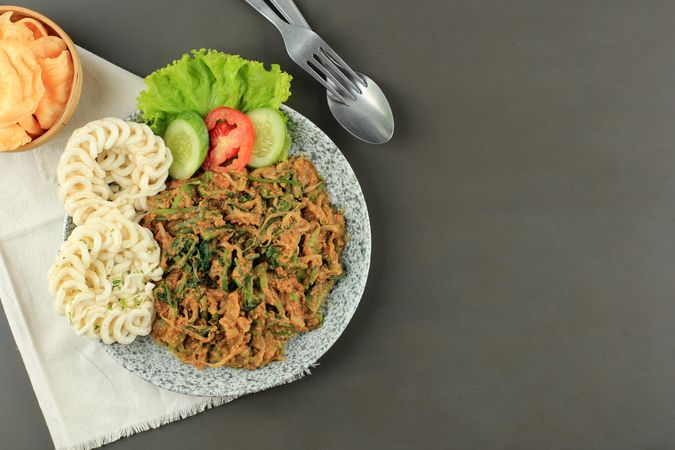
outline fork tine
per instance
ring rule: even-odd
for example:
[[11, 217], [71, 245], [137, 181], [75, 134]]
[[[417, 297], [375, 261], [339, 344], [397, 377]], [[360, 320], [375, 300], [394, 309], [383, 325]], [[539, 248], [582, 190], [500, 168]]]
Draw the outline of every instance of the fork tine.
[[365, 87], [367, 84], [363, 78], [356, 74], [347, 64], [331, 47], [327, 45], [321, 47], [321, 51], [338, 66], [354, 79], [360, 81]]
[[314, 54], [315, 58], [310, 61], [316, 72], [325, 77], [325, 81], [335, 89], [335, 91], [342, 90], [344, 93], [343, 97], [346, 96], [352, 100], [356, 100], [356, 96], [345, 86], [342, 84], [328, 68], [322, 65]]
[[317, 70], [314, 65], [310, 64], [310, 61], [305, 61], [305, 70], [317, 81], [329, 91], [329, 92], [335, 99], [344, 104], [347, 104], [347, 101], [342, 94], [337, 91], [334, 86], [327, 82], [320, 74]]
[[[348, 78], [345, 74], [335, 63], [331, 58], [324, 54], [323, 55], [319, 53], [320, 54], [315, 54], [315, 58], [335, 76], [336, 75], [342, 80], [341, 85], [350, 90], [356, 90], [360, 94], [362, 93], [361, 89], [356, 82], [352, 79]], [[321, 47], [321, 53], [323, 50]]]

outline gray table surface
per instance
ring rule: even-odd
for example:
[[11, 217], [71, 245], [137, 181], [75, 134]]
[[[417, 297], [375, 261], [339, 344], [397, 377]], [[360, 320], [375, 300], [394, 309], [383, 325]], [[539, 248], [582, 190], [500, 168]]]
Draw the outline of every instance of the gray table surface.
[[[355, 141], [332, 120], [320, 88], [291, 63], [275, 29], [241, 0], [141, 1], [30, 0], [22, 3], [54, 18], [80, 45], [142, 76], [192, 48], [212, 47], [279, 64], [296, 76], [289, 104], [313, 120], [342, 148], [361, 181], [372, 219], [374, 251], [368, 287], [351, 325], [310, 377], [115, 443], [110, 448], [363, 449], [675, 449], [675, 26], [675, 1], [428, 0], [422, 1], [352, 0], [298, 0], [310, 23], [354, 66], [378, 80], [389, 95], [397, 120], [397, 133], [389, 145], [374, 147]], [[4, 317], [0, 323], [0, 448], [48, 448], [52, 443]]]

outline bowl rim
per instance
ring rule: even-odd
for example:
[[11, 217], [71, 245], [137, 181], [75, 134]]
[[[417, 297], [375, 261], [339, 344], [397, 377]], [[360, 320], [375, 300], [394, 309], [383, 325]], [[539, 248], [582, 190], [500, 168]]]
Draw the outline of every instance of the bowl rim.
[[73, 60], [74, 74], [69, 98], [64, 108], [59, 117], [52, 127], [47, 130], [41, 135], [22, 146], [12, 150], [6, 150], [0, 151], [0, 153], [16, 153], [31, 150], [42, 145], [51, 139], [63, 130], [72, 116], [80, 99], [83, 77], [83, 71], [80, 56], [76, 46], [70, 37], [62, 28], [49, 18], [38, 12], [24, 7], [7, 5], [0, 5], [0, 14], [7, 12], [12, 12], [16, 13], [22, 17], [30, 17], [39, 21], [46, 26], [56, 35], [64, 40]]

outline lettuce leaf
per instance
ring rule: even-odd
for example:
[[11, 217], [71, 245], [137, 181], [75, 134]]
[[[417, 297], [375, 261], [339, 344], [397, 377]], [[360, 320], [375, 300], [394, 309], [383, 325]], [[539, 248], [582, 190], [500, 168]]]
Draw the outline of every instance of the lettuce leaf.
[[167, 66], [152, 73], [145, 78], [146, 90], [142, 91], [137, 99], [137, 107], [143, 114], [143, 118], [156, 134], [163, 135], [169, 122], [181, 111], [192, 111], [204, 118], [211, 110], [219, 106], [227, 106], [246, 112], [263, 107], [278, 109], [290, 96], [291, 75], [281, 70], [278, 64], [273, 64], [268, 71], [262, 63], [245, 59], [237, 55], [232, 55], [217, 51], [201, 49], [192, 51]]

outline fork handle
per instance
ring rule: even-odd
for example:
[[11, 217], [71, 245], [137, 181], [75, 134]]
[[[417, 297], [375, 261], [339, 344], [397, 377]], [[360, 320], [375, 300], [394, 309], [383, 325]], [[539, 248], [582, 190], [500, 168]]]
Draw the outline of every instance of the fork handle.
[[279, 10], [287, 21], [292, 25], [303, 27], [308, 29], [312, 29], [311, 28], [293, 0], [270, 0], [273, 5]]
[[279, 15], [262, 0], [244, 0], [254, 8], [272, 23], [278, 29], [283, 33], [283, 29], [287, 24]]

